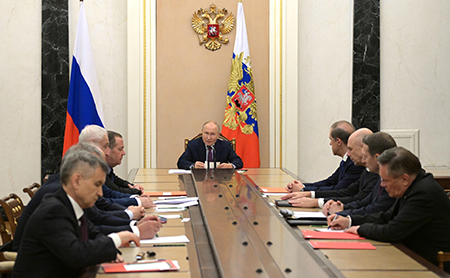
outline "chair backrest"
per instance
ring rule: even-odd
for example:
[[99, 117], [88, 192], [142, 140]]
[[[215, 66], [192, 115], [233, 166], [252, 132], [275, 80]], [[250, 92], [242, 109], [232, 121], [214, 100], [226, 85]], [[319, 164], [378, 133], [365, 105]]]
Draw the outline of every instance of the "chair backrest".
[[22, 201], [19, 196], [13, 193], [10, 194], [10, 195], [1, 199], [0, 198], [0, 203], [4, 210], [7, 216], [11, 229], [11, 234], [13, 238], [17, 224], [17, 222], [21, 215], [24, 209], [24, 206]]
[[4, 221], [2, 216], [0, 214], [0, 234], [2, 242], [2, 244], [6, 244], [6, 243], [11, 241], [12, 239], [12, 235], [10, 231], [8, 229]]
[[[234, 151], [236, 150], [236, 140], [237, 139], [233, 138], [230, 140], [227, 138], [221, 133], [219, 135], [219, 140], [222, 140], [227, 141], [231, 143]], [[202, 137], [202, 133], [200, 133], [191, 139], [185, 138], [184, 141], [184, 149], [185, 151], [189, 142], [190, 141]]]
[[449, 262], [450, 260], [450, 252], [447, 252], [439, 251], [437, 255], [438, 262], [439, 264], [439, 268], [442, 270], [444, 270], [444, 262]]
[[37, 183], [33, 183], [33, 184], [29, 186], [24, 188], [23, 191], [23, 192], [28, 194], [31, 197], [29, 198], [33, 198], [33, 197], [36, 192], [41, 186], [41, 185]]

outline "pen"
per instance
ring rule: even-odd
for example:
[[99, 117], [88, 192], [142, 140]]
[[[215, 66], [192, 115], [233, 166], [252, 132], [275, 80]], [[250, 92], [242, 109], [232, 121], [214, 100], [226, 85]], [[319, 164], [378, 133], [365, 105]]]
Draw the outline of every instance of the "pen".
[[153, 247], [169, 247], [182, 246], [186, 246], [186, 244], [154, 244]]
[[[331, 222], [335, 221], [337, 218], [339, 214], [340, 213], [336, 213], [335, 217], [333, 219], [330, 223], [331, 224]], [[327, 229], [329, 230], [331, 227], [331, 226], [330, 224]]]
[[116, 249], [118, 254], [121, 255], [122, 255], [122, 252], [118, 249]]

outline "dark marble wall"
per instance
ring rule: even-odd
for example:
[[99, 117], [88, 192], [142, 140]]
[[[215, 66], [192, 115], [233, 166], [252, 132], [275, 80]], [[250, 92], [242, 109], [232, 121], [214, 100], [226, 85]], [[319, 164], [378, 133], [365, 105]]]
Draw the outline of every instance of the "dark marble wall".
[[67, 102], [69, 87], [69, 68], [68, 27], [68, 1], [52, 0], [42, 0], [42, 100], [41, 104], [42, 108], [41, 116], [42, 120], [41, 135], [41, 177], [43, 178], [45, 174], [58, 172], [62, 155]]
[[369, 128], [375, 132], [380, 130], [380, 0], [354, 0], [354, 37], [353, 60], [353, 96], [352, 121], [356, 128], [365, 127]]

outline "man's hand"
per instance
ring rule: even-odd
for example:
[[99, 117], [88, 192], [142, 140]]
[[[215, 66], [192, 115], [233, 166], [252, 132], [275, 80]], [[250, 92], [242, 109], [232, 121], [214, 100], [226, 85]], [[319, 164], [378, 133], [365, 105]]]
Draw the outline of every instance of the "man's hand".
[[124, 261], [123, 257], [118, 253], [117, 252], [116, 260], [112, 261], [115, 263], [123, 263]]
[[147, 216], [138, 222], [136, 226], [137, 226], [140, 232], [140, 238], [143, 239], [148, 239], [153, 238], [160, 229], [162, 226], [160, 219], [156, 216]]
[[326, 216], [330, 215], [329, 214], [329, 209], [331, 205], [335, 203], [335, 201], [334, 200], [330, 200], [328, 201], [324, 204], [324, 205], [322, 209], [323, 214]]
[[293, 207], [310, 208], [318, 207], [318, 199], [307, 198], [303, 197], [304, 198], [290, 199], [289, 202]]
[[296, 199], [300, 198], [309, 197], [311, 196], [310, 192], [292, 192], [294, 193], [290, 193], [281, 197], [282, 200], [292, 199]]
[[127, 209], [131, 211], [133, 214], [133, 216], [132, 220], [138, 220], [145, 216], [145, 214], [144, 207], [140, 206], [129, 206]]
[[330, 207], [328, 211], [329, 214], [334, 214], [344, 210], [344, 205], [339, 201], [336, 202], [329, 206]]
[[216, 168], [226, 169], [230, 169], [234, 168], [232, 164], [230, 163], [222, 163]]
[[129, 184], [128, 185], [129, 188], [133, 188], [137, 189], [141, 191], [141, 193], [144, 193], [144, 189], [142, 185], [138, 184], [133, 184], [135, 185]]
[[294, 181], [290, 183], [286, 186], [286, 190], [289, 192], [297, 192], [301, 191], [304, 187], [304, 186], [301, 181], [294, 180]]
[[140, 240], [138, 236], [131, 232], [127, 231], [123, 231], [116, 234], [120, 237], [122, 243], [121, 246], [122, 247], [129, 247], [131, 241], [132, 241], [137, 245], [135, 246], [140, 246]]
[[357, 232], [360, 226], [353, 226], [349, 228], [344, 232], [346, 232], [354, 234], [359, 235], [358, 232]]
[[347, 229], [349, 225], [349, 219], [346, 217], [341, 216], [339, 215], [335, 220], [336, 214], [331, 214], [333, 215], [328, 216], [327, 220], [328, 224], [329, 227], [334, 230], [340, 230]]
[[139, 198], [141, 201], [143, 207], [147, 209], [148, 208], [154, 207], [153, 200], [152, 202], [151, 198], [145, 195], [141, 195]]
[[195, 161], [194, 168], [197, 169], [205, 169], [205, 164], [203, 162], [197, 161], [196, 163]]

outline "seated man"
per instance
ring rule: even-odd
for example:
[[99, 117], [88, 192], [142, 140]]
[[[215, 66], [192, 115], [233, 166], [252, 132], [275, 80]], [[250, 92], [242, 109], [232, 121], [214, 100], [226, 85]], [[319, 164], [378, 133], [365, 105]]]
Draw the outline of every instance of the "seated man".
[[347, 187], [354, 182], [358, 180], [361, 174], [364, 170], [364, 167], [355, 165], [352, 160], [348, 158], [347, 153], [348, 149], [347, 146], [348, 138], [355, 130], [352, 124], [346, 121], [338, 121], [331, 126], [329, 136], [331, 148], [334, 155], [342, 157], [340, 165], [337, 169], [331, 176], [324, 180], [312, 183], [307, 183], [303, 184], [302, 182], [295, 180], [287, 186], [288, 191], [292, 192], [299, 191], [311, 191], [334, 190], [342, 189]]
[[109, 152], [105, 156], [105, 160], [110, 167], [110, 171], [107, 176], [106, 182], [105, 182], [107, 186], [114, 190], [124, 193], [136, 194], [141, 195], [144, 191], [142, 186], [138, 184], [134, 184], [126, 180], [121, 179], [121, 178], [114, 174], [113, 168], [121, 164], [123, 156], [126, 154], [124, 148], [124, 143], [122, 135], [116, 132], [107, 130], [108, 137], [109, 143]]
[[55, 193], [46, 195], [42, 203], [31, 216], [26, 226], [23, 238], [14, 267], [12, 277], [78, 277], [84, 268], [90, 266], [118, 259], [121, 260], [117, 253], [117, 248], [121, 246], [128, 246], [130, 241], [134, 241], [139, 246], [140, 242], [138, 237], [131, 232], [125, 231], [106, 236], [97, 232], [83, 214], [83, 210], [93, 206], [98, 197], [102, 195], [102, 188], [108, 168], [107, 164], [95, 155], [85, 151], [79, 151], [66, 156], [61, 167], [61, 176], [62, 186]]
[[[396, 147], [385, 151], [377, 158], [380, 165], [380, 175], [382, 179], [382, 187], [386, 189], [391, 197], [396, 198], [395, 204], [386, 212], [364, 215], [357, 215], [345, 217], [332, 215], [327, 218], [332, 229], [344, 229], [348, 228], [347, 232], [357, 234], [368, 239], [393, 243], [402, 243], [407, 247], [431, 262], [437, 265], [437, 251], [450, 252], [450, 201], [443, 189], [434, 179], [432, 174], [426, 173], [421, 167], [419, 159], [409, 151], [401, 147]], [[450, 264], [445, 263], [444, 268], [448, 273], [450, 270]]]
[[234, 151], [230, 142], [222, 140], [218, 140], [220, 132], [220, 128], [216, 122], [208, 121], [202, 126], [202, 137], [189, 142], [185, 152], [180, 157], [177, 164], [179, 169], [189, 169], [196, 168], [205, 169], [205, 161], [220, 163], [218, 168], [232, 168], [239, 169], [243, 167], [243, 163], [240, 157]]
[[[351, 202], [344, 203], [340, 201], [335, 202], [332, 200], [328, 201], [323, 207], [323, 211], [325, 215], [336, 213], [338, 212], [342, 215], [362, 215], [385, 211], [391, 208], [394, 203], [395, 199], [389, 196], [388, 192], [381, 186], [381, 179], [379, 176], [377, 182], [368, 196], [361, 200], [358, 200]], [[379, 166], [377, 162], [377, 157], [386, 150], [396, 146], [396, 142], [389, 134], [382, 132], [378, 132], [371, 135], [365, 136], [363, 140], [362, 159], [364, 163], [368, 168], [370, 172], [379, 174]]]
[[[142, 239], [149, 238], [153, 238], [156, 233], [160, 228], [161, 224], [159, 220], [156, 216], [143, 218], [143, 207], [129, 207], [128, 209], [133, 218], [137, 220], [142, 219], [138, 222], [130, 220], [129, 213], [126, 212], [124, 207], [113, 203], [107, 212], [98, 209], [97, 204], [103, 197], [100, 196], [93, 207], [84, 209], [84, 213], [93, 224], [97, 226], [100, 232], [107, 234], [120, 231], [132, 231]], [[48, 181], [44, 183], [27, 205], [18, 221], [13, 241], [13, 250], [18, 252], [26, 225], [30, 217], [41, 203], [44, 196], [50, 193], [56, 192], [61, 186], [61, 180], [60, 173], [49, 177]], [[87, 151], [99, 157], [103, 156], [101, 150], [95, 146], [85, 143], [78, 143], [67, 150], [66, 154], [81, 151]]]
[[[126, 207], [131, 206], [143, 206], [144, 208], [148, 208], [153, 207], [153, 203], [151, 199], [147, 196], [143, 196], [133, 195], [127, 193], [123, 193], [110, 189], [105, 183], [102, 187], [104, 196], [108, 201], [116, 203], [122, 205]], [[104, 128], [96, 125], [88, 125], [83, 128], [80, 134], [79, 138], [79, 142], [83, 142], [92, 144], [100, 148], [104, 152], [105, 156], [109, 154], [109, 142], [107, 132]]]
[[[295, 207], [301, 207], [305, 208], [310, 207], [318, 207], [322, 208], [324, 204], [330, 200], [340, 200], [345, 203], [363, 199], [368, 196], [379, 179], [378, 174], [369, 172], [364, 169], [358, 181], [354, 182], [346, 188], [337, 190], [311, 191], [293, 192], [281, 197], [282, 200], [288, 200], [291, 205]], [[372, 131], [366, 128], [361, 128], [351, 134], [348, 140], [348, 149], [347, 156], [353, 161], [355, 165], [361, 166], [365, 166], [362, 160], [362, 147], [363, 145], [362, 140], [364, 136], [372, 134]]]

